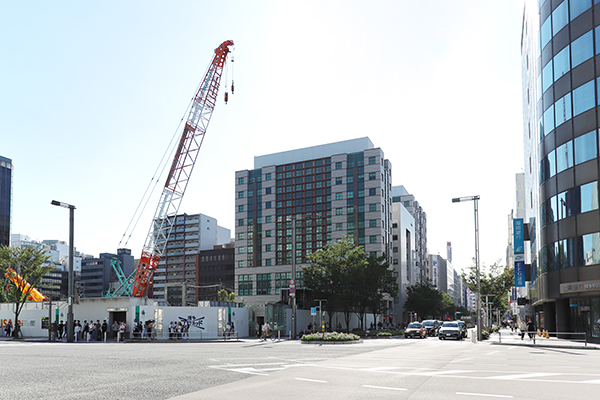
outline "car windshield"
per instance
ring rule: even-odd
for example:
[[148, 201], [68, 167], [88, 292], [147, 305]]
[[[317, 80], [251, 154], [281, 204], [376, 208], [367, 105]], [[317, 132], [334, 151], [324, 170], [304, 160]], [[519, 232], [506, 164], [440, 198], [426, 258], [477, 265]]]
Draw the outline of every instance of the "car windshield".
[[465, 322], [461, 321], [457, 321], [458, 324], [463, 327], [466, 326]]
[[422, 328], [422, 325], [419, 323], [410, 323], [408, 326], [408, 328]]
[[445, 328], [448, 327], [458, 327], [458, 324], [454, 322], [447, 322], [443, 324], [444, 329]]
[[425, 326], [432, 326], [434, 325], [434, 321], [428, 320], [429, 321], [424, 321], [423, 324]]

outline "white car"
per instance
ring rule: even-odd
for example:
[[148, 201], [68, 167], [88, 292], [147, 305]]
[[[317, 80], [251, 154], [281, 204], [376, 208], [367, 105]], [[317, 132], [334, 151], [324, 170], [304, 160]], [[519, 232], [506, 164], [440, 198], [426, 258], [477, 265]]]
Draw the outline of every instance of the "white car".
[[463, 340], [462, 330], [457, 322], [444, 322], [442, 326], [439, 331], [438, 336], [440, 340], [448, 338], [453, 338], [459, 340]]

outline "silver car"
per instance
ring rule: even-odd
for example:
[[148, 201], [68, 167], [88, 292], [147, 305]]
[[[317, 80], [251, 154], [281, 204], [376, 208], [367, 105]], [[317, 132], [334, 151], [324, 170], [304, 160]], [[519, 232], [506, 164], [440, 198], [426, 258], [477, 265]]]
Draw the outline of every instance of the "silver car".
[[439, 331], [438, 336], [440, 340], [448, 338], [453, 338], [459, 340], [463, 340], [462, 330], [457, 322], [445, 322], [442, 326]]

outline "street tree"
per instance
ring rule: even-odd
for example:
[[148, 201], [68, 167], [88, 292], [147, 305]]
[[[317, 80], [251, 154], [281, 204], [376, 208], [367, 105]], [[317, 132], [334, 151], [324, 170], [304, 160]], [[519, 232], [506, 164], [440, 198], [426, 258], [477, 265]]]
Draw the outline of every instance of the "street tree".
[[39, 285], [44, 275], [55, 269], [52, 265], [47, 264], [50, 257], [45, 248], [28, 246], [4, 246], [0, 248], [0, 272], [4, 277], [9, 268], [13, 270], [25, 281], [30, 284], [28, 286], [10, 281], [8, 294], [5, 300], [14, 303], [14, 337], [18, 337], [20, 332], [19, 320], [19, 316], [33, 289]]
[[387, 312], [385, 298], [388, 296], [393, 298], [397, 296], [398, 292], [398, 287], [395, 279], [393, 275], [393, 271], [389, 269], [389, 263], [386, 254], [378, 257], [372, 255], [367, 258], [367, 263], [356, 276], [356, 287], [355, 291], [357, 297], [356, 312], [361, 322], [362, 329], [364, 316], [367, 312], [372, 313], [375, 321], [378, 315]]
[[[352, 274], [362, 268], [366, 263], [364, 248], [360, 246], [355, 246], [350, 238], [346, 237], [332, 245], [327, 245], [308, 256], [309, 265], [303, 267], [303, 273], [304, 285], [313, 291], [313, 298], [326, 299], [326, 309], [330, 311], [338, 311], [343, 312], [347, 328], [349, 325], [350, 317], [353, 310], [353, 295]], [[332, 321], [332, 313], [328, 312], [330, 326]]]
[[218, 291], [217, 296], [217, 300], [219, 301], [230, 302], [234, 302], [235, 300], [235, 294], [234, 292], [230, 292], [225, 289], [222, 289]]
[[[495, 263], [488, 267], [483, 266], [480, 272], [480, 286], [482, 295], [489, 295], [489, 300], [493, 302], [493, 306], [503, 314], [508, 309], [509, 299], [509, 294], [514, 284], [514, 270], [503, 264], [498, 259]], [[476, 275], [476, 266], [471, 266], [466, 273], [461, 274], [468, 287], [475, 294], [477, 290]]]
[[407, 298], [404, 305], [405, 311], [414, 312], [423, 319], [427, 317], [434, 317], [441, 314], [441, 310], [443, 301], [443, 294], [434, 286], [430, 280], [423, 280], [407, 287]]

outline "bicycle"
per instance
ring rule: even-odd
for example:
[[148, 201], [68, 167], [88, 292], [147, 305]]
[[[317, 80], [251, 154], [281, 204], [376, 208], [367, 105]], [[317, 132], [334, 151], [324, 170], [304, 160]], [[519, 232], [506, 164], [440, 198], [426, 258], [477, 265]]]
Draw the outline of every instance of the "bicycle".
[[274, 332], [275, 331], [270, 331], [267, 333], [264, 332], [261, 334], [260, 341], [267, 341], [270, 339], [271, 341], [275, 341], [276, 339]]

